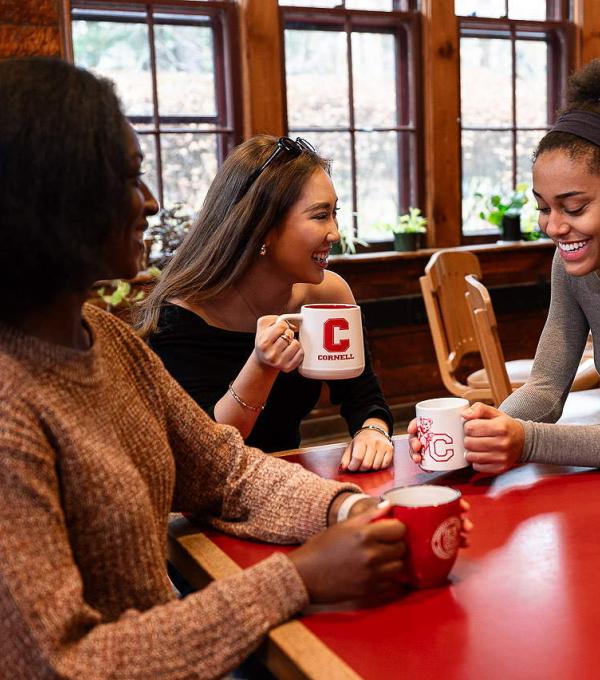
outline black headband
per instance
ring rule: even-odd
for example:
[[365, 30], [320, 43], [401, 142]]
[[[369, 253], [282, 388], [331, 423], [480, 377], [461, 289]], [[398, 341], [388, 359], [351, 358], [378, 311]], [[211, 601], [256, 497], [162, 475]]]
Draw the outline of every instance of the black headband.
[[600, 114], [588, 111], [575, 110], [564, 114], [558, 120], [550, 132], [565, 132], [570, 133], [586, 140], [600, 147]]

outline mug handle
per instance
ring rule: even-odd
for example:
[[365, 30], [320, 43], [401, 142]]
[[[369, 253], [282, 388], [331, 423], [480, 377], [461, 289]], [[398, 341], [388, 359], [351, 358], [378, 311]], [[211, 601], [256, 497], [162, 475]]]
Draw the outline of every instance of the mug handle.
[[276, 322], [280, 321], [293, 322], [298, 326], [302, 321], [302, 313], [289, 313], [287, 314], [282, 314], [277, 318]]

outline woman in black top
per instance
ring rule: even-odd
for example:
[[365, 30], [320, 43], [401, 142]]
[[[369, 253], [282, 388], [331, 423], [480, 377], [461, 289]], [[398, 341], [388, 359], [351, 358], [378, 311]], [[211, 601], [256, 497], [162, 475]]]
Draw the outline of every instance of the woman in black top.
[[[139, 329], [188, 393], [218, 421], [236, 426], [249, 444], [271, 451], [293, 448], [300, 444], [299, 424], [318, 401], [322, 382], [301, 377], [296, 370], [303, 358], [302, 349], [285, 321], [277, 320], [280, 314], [298, 311], [304, 303], [355, 303], [350, 287], [342, 278], [326, 269], [331, 244], [339, 239], [336, 216], [337, 199], [329, 174], [329, 165], [305, 141], [261, 135], [241, 144], [226, 160], [210, 188], [197, 221], [139, 311]], [[340, 467], [351, 470], [379, 469], [390, 465], [394, 453], [390, 439], [393, 421], [366, 351], [365, 372], [355, 379], [329, 381], [331, 402], [339, 404], [353, 438], [343, 454]]]

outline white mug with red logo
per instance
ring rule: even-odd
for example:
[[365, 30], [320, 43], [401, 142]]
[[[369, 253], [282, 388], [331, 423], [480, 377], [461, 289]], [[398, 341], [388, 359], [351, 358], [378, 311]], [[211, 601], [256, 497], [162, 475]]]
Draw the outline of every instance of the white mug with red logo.
[[304, 377], [324, 380], [355, 378], [364, 371], [364, 351], [361, 314], [359, 306], [350, 304], [322, 303], [315, 304], [303, 305], [299, 314], [282, 314], [278, 320], [284, 320], [299, 325], [299, 341], [305, 354], [299, 371]]
[[468, 400], [461, 398], [436, 398], [419, 402], [416, 406], [417, 426], [417, 435], [421, 445], [421, 469], [428, 471], [435, 471], [454, 470], [470, 465], [465, 459], [464, 432], [464, 421], [460, 413], [469, 406]]

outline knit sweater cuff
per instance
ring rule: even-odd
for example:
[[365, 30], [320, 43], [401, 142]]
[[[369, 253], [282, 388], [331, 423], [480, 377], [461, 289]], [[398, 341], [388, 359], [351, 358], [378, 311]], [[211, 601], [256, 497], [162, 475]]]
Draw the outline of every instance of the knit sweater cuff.
[[361, 493], [362, 489], [356, 485], [337, 482], [323, 479], [319, 498], [309, 498], [299, 490], [303, 498], [296, 498], [289, 504], [297, 509], [295, 530], [298, 540], [303, 541], [326, 528], [328, 524], [329, 510], [332, 502], [339, 494], [348, 492], [353, 493]]
[[244, 570], [244, 580], [247, 585], [245, 593], [237, 592], [234, 610], [238, 612], [245, 612], [244, 618], [262, 620], [266, 630], [271, 628], [285, 621], [308, 605], [309, 599], [304, 583], [293, 563], [284, 553], [276, 552], [268, 558], [249, 568]]
[[524, 439], [523, 450], [519, 462], [523, 463], [530, 462], [532, 457], [535, 437], [533, 422], [520, 419], [515, 419], [523, 426], [524, 432]]

